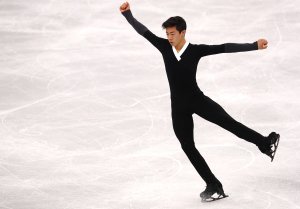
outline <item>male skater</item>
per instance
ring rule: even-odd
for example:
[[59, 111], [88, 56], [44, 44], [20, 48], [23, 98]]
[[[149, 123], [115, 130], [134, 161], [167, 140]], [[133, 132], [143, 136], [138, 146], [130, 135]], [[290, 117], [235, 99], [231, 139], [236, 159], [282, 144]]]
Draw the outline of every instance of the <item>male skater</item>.
[[[158, 37], [142, 24], [134, 18], [131, 12], [129, 3], [125, 2], [120, 7], [121, 12], [136, 31], [150, 42], [154, 46], [159, 50], [163, 57], [167, 76], [169, 83], [171, 95], [172, 122], [174, 131], [176, 136], [180, 142], [182, 148], [192, 164], [207, 185], [205, 190], [200, 195], [203, 201], [211, 201], [227, 197], [224, 193], [222, 185], [212, 172], [203, 158], [195, 147], [193, 135], [193, 121], [192, 114], [196, 114], [205, 119], [220, 126], [241, 138], [256, 145], [261, 152], [269, 156], [273, 160], [279, 141], [279, 135], [274, 132], [270, 133], [267, 138], [233, 119], [221, 106], [205, 95], [199, 88], [196, 81], [197, 65], [201, 57], [221, 53], [228, 53], [239, 52], [262, 49], [266, 49], [268, 42], [264, 39], [260, 39], [253, 43], [238, 44], [234, 43], [229, 43], [218, 45], [193, 44], [189, 43], [185, 40], [186, 26], [185, 20], [180, 16], [171, 17], [161, 25], [166, 31], [167, 39]], [[213, 196], [216, 193], [217, 197]]]

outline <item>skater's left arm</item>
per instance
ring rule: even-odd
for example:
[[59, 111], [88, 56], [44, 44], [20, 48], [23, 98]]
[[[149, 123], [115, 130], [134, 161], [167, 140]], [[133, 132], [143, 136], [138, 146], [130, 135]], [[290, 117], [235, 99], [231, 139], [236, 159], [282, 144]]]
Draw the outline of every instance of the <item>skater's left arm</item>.
[[266, 39], [259, 39], [259, 40], [254, 42], [250, 44], [249, 43], [243, 44], [230, 43], [224, 44], [225, 46], [225, 53], [229, 53], [240, 52], [249, 51], [253, 50], [266, 49], [268, 43]]
[[228, 43], [217, 45], [208, 45], [202, 44], [198, 45], [198, 51], [201, 57], [215, 54], [224, 53], [229, 53], [242, 52], [255, 50], [262, 49], [266, 49], [268, 44], [267, 40], [263, 39], [260, 39], [252, 43]]

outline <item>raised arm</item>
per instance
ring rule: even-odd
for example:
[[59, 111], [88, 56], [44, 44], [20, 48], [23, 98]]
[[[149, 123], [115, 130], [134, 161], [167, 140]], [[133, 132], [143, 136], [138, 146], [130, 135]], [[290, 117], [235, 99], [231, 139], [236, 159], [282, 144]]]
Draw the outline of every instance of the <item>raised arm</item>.
[[158, 37], [154, 34], [145, 26], [133, 17], [132, 12], [131, 14], [130, 6], [128, 2], [124, 2], [120, 7], [120, 10], [122, 14], [130, 24], [138, 33], [144, 37], [154, 46], [159, 50], [161, 51], [165, 43], [167, 43], [167, 40], [162, 38]]
[[132, 26], [140, 35], [143, 35], [149, 29], [146, 27], [141, 23], [134, 18], [131, 12], [129, 3], [127, 1], [120, 6], [120, 10], [122, 13], [122, 14]]
[[259, 39], [259, 40], [252, 43], [228, 43], [217, 45], [203, 45], [205, 44], [198, 45], [198, 50], [200, 54], [201, 57], [215, 54], [224, 53], [228, 53], [243, 52], [261, 49], [266, 49], [268, 44], [267, 40], [263, 39]]

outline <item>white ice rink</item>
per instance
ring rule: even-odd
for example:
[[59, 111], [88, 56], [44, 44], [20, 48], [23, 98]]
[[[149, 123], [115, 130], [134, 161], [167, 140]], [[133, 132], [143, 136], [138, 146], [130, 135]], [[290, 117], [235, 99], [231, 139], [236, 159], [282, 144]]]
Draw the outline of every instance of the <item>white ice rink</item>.
[[277, 154], [273, 163], [254, 146], [194, 114], [195, 144], [215, 174], [220, 179], [229, 198], [213, 203], [201, 203], [199, 193], [205, 189], [204, 183], [183, 152], [172, 128], [169, 88], [161, 54], [145, 39], [136, 33], [119, 11], [121, 0], [0, 0], [0, 205], [0, 209], [203, 209], [300, 209], [300, 108], [300, 0], [251, 0], [245, 1], [223, 0], [134, 0], [130, 1], [133, 15], [159, 37], [165, 37], [165, 31], [161, 29], [161, 23], [171, 16], [180, 15], [187, 21], [187, 40], [191, 43], [219, 44], [229, 42], [243, 43], [265, 38], [270, 42], [267, 50], [209, 56], [201, 59], [198, 66], [197, 81], [203, 92], [223, 106], [232, 117], [266, 136], [272, 131], [280, 132], [281, 140]]

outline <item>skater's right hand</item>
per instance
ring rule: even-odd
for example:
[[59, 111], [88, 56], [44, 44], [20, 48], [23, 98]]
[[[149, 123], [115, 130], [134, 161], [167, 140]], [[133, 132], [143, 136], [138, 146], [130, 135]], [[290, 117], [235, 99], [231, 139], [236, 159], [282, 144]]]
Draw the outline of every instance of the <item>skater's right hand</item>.
[[123, 3], [120, 7], [120, 10], [122, 13], [128, 10], [130, 10], [130, 6], [128, 2]]

